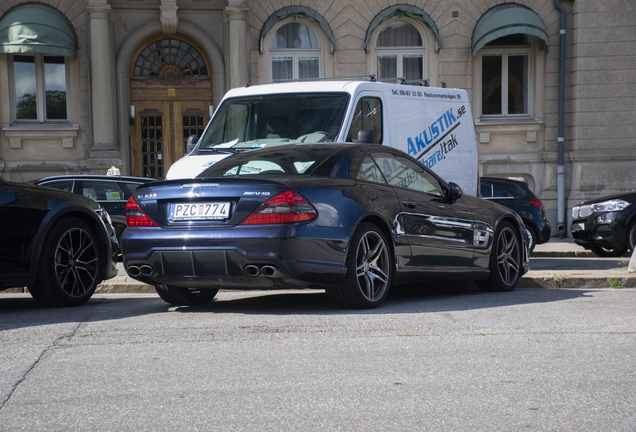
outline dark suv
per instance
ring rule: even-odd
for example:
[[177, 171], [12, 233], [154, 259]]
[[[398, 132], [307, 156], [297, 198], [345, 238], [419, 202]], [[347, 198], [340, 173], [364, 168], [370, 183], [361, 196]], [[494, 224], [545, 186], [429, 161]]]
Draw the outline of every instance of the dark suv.
[[44, 178], [32, 183], [43, 186], [51, 187], [85, 196], [97, 202], [107, 211], [111, 218], [118, 240], [126, 227], [125, 211], [126, 201], [140, 185], [157, 180], [151, 178], [119, 176], [93, 175], [63, 175]]
[[481, 198], [494, 201], [509, 208], [519, 214], [530, 234], [530, 239], [528, 247], [528, 252], [532, 252], [536, 244], [544, 244], [549, 241], [551, 232], [551, 227], [545, 215], [545, 209], [542, 203], [536, 195], [530, 190], [525, 182], [514, 180], [498, 178], [482, 177], [480, 180], [480, 192]]
[[583, 202], [572, 209], [572, 219], [571, 232], [575, 243], [592, 251], [595, 255], [603, 257], [611, 257], [622, 256], [628, 249], [633, 251], [636, 246], [636, 191], [624, 194], [607, 196]]

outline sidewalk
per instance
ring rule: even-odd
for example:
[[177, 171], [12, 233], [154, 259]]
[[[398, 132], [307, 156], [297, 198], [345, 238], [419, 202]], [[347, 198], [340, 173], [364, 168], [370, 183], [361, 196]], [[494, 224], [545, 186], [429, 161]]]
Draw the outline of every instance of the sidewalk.
[[[519, 282], [519, 287], [526, 288], [616, 288], [623, 287], [636, 288], [636, 273], [628, 273], [629, 257], [612, 259], [606, 258], [599, 258], [582, 247], [573, 243], [572, 239], [560, 239], [552, 237], [548, 243], [536, 246], [534, 251], [531, 255], [530, 270]], [[124, 270], [122, 263], [118, 263], [118, 275], [114, 278], [104, 282], [98, 286], [96, 293], [156, 293], [153, 286], [141, 283], [129, 277]], [[589, 260], [574, 259], [582, 257], [589, 258]]]

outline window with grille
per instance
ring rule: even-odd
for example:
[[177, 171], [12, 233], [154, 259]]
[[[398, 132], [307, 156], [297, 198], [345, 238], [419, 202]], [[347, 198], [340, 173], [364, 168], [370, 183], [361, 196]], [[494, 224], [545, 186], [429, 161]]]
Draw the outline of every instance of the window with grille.
[[163, 39], [152, 43], [143, 50], [135, 62], [134, 71], [134, 76], [139, 77], [158, 77], [161, 69], [167, 65], [178, 65], [185, 76], [208, 76], [207, 67], [204, 60], [198, 51], [188, 43], [175, 39]]

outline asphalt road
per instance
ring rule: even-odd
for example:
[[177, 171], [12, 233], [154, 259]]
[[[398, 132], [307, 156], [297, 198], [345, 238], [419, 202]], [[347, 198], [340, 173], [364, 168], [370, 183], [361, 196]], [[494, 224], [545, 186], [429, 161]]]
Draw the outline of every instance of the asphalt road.
[[395, 293], [379, 310], [351, 311], [332, 308], [322, 292], [221, 292], [214, 304], [195, 308], [171, 308], [154, 295], [97, 295], [83, 307], [67, 309], [40, 309], [27, 295], [0, 294], [0, 431], [33, 430], [79, 430], [334, 431], [412, 431], [417, 430], [482, 431], [556, 430], [561, 431], [633, 431], [636, 424], [636, 289], [518, 289], [509, 293], [483, 293], [467, 288], [450, 290], [406, 291]]

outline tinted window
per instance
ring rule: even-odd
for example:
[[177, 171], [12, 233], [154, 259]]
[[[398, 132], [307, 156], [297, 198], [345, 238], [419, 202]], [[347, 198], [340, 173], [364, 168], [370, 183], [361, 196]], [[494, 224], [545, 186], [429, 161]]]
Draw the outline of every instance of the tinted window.
[[143, 184], [139, 183], [125, 182], [127, 183], [124, 183], [130, 193], [129, 195], [128, 193], [124, 194], [126, 195], [125, 197], [126, 201], [130, 196], [130, 195], [131, 194], [134, 193], [137, 188]]
[[[282, 173], [290, 175], [320, 175], [327, 176], [336, 161], [332, 156], [341, 149], [337, 148], [313, 146], [309, 147], [295, 146], [278, 147], [274, 150], [267, 149], [235, 155], [218, 162], [196, 177], [213, 177], [260, 174], [277, 174]], [[325, 164], [331, 164], [328, 168]]]
[[386, 181], [382, 175], [378, 167], [374, 161], [370, 156], [366, 156], [362, 162], [356, 178], [359, 180], [367, 181], [386, 184]]
[[492, 184], [487, 184], [482, 182], [480, 185], [480, 196], [483, 198], [489, 198], [493, 196], [492, 188]]
[[82, 189], [81, 191], [82, 195], [94, 200], [105, 201], [111, 201], [124, 200], [125, 195], [123, 189], [116, 182], [110, 181], [104, 181], [86, 180], [82, 182]]
[[510, 195], [502, 188], [496, 185], [492, 185], [492, 196], [496, 198], [509, 197]]
[[50, 187], [62, 190], [67, 192], [71, 192], [73, 191], [73, 187], [74, 181], [72, 180], [60, 180], [58, 181], [53, 181], [45, 183], [42, 184], [42, 186]]
[[382, 173], [390, 185], [397, 187], [405, 188], [425, 193], [442, 196], [443, 192], [440, 184], [437, 179], [428, 172], [422, 167], [408, 159], [400, 156], [396, 156], [388, 153], [374, 153], [373, 155]]

